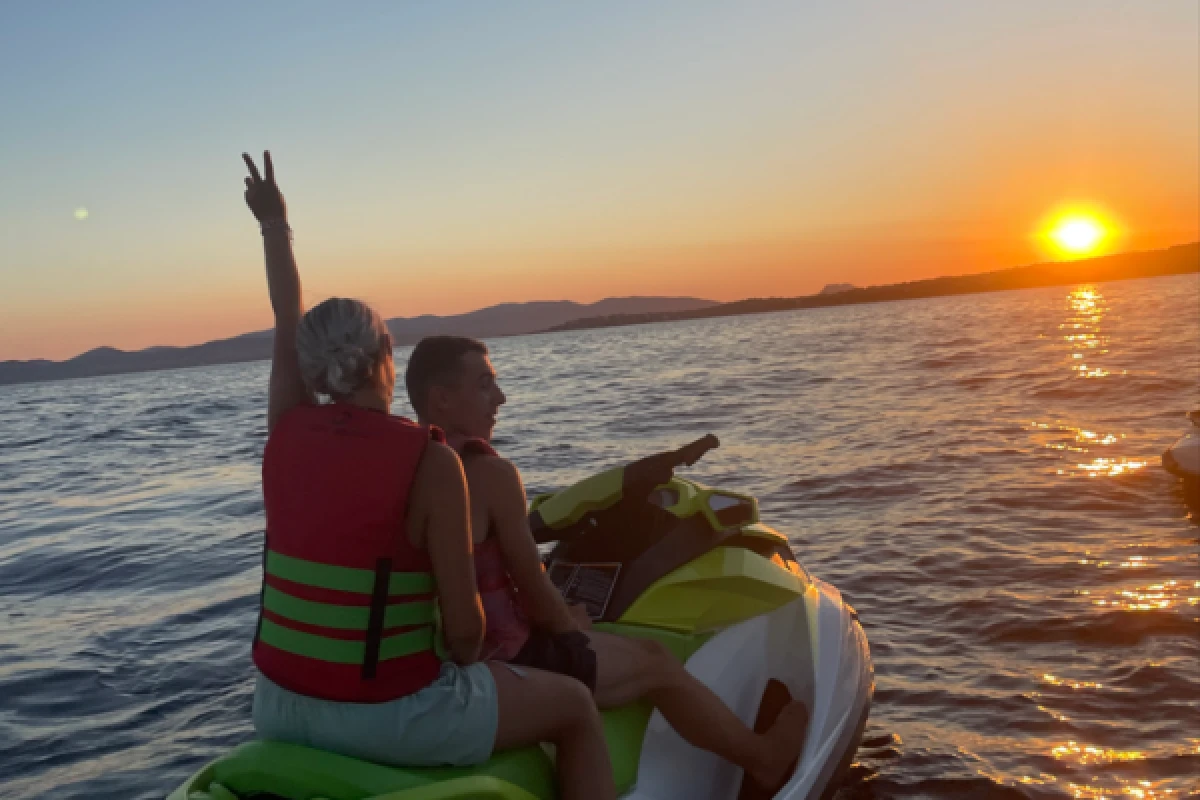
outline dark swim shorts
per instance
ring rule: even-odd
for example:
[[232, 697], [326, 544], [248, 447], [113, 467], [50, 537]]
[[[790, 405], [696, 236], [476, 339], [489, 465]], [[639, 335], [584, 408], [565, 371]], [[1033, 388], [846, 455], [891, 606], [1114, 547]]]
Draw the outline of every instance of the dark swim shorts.
[[589, 638], [582, 631], [571, 631], [563, 633], [551, 633], [534, 628], [522, 649], [508, 663], [553, 672], [573, 677], [585, 684], [591, 691], [595, 691], [597, 675], [597, 660], [595, 652], [591, 649]]

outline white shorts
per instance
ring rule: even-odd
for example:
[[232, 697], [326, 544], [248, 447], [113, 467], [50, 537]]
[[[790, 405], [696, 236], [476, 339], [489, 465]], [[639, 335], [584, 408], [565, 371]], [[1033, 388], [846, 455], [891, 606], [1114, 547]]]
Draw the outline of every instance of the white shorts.
[[378, 763], [400, 766], [469, 766], [487, 761], [493, 751], [498, 719], [497, 687], [486, 663], [477, 663], [464, 667], [446, 661], [434, 682], [413, 694], [384, 703], [346, 703], [315, 698], [287, 691], [259, 673], [253, 703], [253, 721], [259, 738], [294, 743]]

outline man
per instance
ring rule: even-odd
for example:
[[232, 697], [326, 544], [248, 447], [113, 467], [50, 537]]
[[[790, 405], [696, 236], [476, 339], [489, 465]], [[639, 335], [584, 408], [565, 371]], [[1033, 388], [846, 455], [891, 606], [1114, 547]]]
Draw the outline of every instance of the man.
[[[500, 406], [506, 402], [483, 343], [464, 337], [436, 336], [419, 341], [410, 358], [405, 377], [407, 392], [420, 422], [439, 426], [462, 455], [470, 497], [473, 535], [490, 636], [494, 627], [505, 632], [491, 638], [496, 657], [513, 664], [572, 675], [591, 687], [599, 708], [612, 708], [644, 698], [650, 701], [683, 738], [696, 747], [711, 751], [739, 766], [762, 788], [773, 789], [782, 783], [802, 748], [808, 713], [799, 701], [786, 706], [769, 732], [759, 735], [745, 725], [709, 688], [693, 677], [662, 644], [592, 630], [583, 609], [570, 609], [544, 571], [528, 522], [525, 490], [518, 469], [483, 443], [490, 441]], [[503, 560], [503, 588], [515, 588], [529, 625], [488, 600], [498, 586], [486, 586], [484, 550], [494, 547]]]

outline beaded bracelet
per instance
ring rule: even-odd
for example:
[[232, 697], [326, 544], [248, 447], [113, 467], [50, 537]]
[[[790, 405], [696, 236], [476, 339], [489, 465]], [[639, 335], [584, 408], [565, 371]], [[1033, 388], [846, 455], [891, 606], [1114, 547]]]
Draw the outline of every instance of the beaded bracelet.
[[260, 222], [260, 232], [264, 235], [273, 230], [283, 230], [287, 232], [289, 239], [293, 238], [293, 232], [285, 218], [280, 218], [276, 219], [266, 220]]

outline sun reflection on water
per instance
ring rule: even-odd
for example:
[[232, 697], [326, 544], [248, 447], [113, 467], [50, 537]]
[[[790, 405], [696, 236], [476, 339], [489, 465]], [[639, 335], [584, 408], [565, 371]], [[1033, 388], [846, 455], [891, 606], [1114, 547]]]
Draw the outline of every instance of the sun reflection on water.
[[[1072, 797], [1090, 800], [1129, 798], [1152, 800], [1181, 797], [1174, 780], [1142, 780], [1150, 760], [1181, 755], [1180, 751], [1165, 752], [1107, 746], [1077, 739], [1043, 741], [1040, 749], [1063, 767], [1054, 774], [1034, 773], [1020, 777], [1020, 783], [1052, 786]], [[1120, 585], [1077, 589], [1075, 594], [1096, 612], [1192, 613], [1200, 603], [1200, 581], [1169, 579], [1157, 572], [1164, 565], [1152, 555], [1086, 551], [1073, 559], [1079, 564], [1105, 571], [1111, 579], [1121, 576]], [[1065, 420], [1033, 421], [1028, 424], [1035, 444], [1060, 456], [1057, 474], [1095, 479], [1124, 477], [1140, 472], [1154, 460], [1145, 455], [1129, 451], [1125, 433], [1086, 423], [1075, 425]], [[1112, 366], [1110, 351], [1109, 316], [1112, 312], [1104, 295], [1094, 286], [1078, 286], [1066, 295], [1066, 312], [1058, 328], [1065, 352], [1060, 363], [1072, 379], [1103, 380], [1127, 373]], [[1099, 682], [1042, 673], [1031, 696], [1040, 711], [1060, 723], [1077, 724], [1069, 697], [1109, 694], [1114, 689]], [[1200, 752], [1196, 742], [1189, 740], [1187, 753]]]
[[1074, 761], [1081, 765], [1110, 764], [1116, 762], [1123, 762], [1143, 760], [1147, 757], [1145, 752], [1133, 750], [1125, 751], [1080, 744], [1072, 740], [1052, 748], [1051, 753], [1056, 759]]
[[[1110, 310], [1102, 293], [1093, 286], [1080, 286], [1069, 293], [1067, 297], [1068, 317], [1059, 326], [1070, 351], [1068, 355], [1070, 370], [1080, 378], [1101, 378], [1109, 376], [1112, 372], [1095, 364], [1093, 360], [1109, 353], [1108, 345], [1109, 337], [1102, 332], [1101, 324]], [[1094, 363], [1073, 363], [1091, 357]]]
[[[1062, 783], [1071, 797], [1087, 800], [1108, 800], [1119, 797], [1140, 798], [1144, 800], [1163, 800], [1180, 797], [1178, 789], [1168, 787], [1165, 780], [1155, 781], [1142, 779], [1132, 780], [1108, 772], [1103, 779], [1097, 775], [1090, 776], [1091, 782], [1066, 781]], [[1147, 759], [1151, 755], [1141, 750], [1120, 750], [1081, 743], [1074, 740], [1051, 746], [1050, 755], [1057, 760], [1077, 768], [1090, 767], [1105, 767], [1117, 764], [1133, 764]], [[1055, 777], [1043, 774], [1037, 778], [1030, 776], [1023, 777], [1020, 783], [1033, 784], [1059, 783]]]
[[[1096, 457], [1091, 462], [1076, 464], [1077, 469], [1090, 477], [1115, 476], [1126, 474], [1145, 467], [1149, 462], [1144, 460], [1137, 460], [1122, 457], [1118, 458]], [[1064, 471], [1060, 470], [1060, 474]]]
[[1061, 678], [1045, 672], [1042, 677], [1042, 682], [1049, 685], [1057, 687], [1066, 687], [1074, 689], [1096, 689], [1103, 688], [1102, 684], [1094, 682], [1084, 681], [1072, 681], [1068, 679]]
[[[1164, 785], [1167, 781], [1131, 780], [1115, 775], [1109, 775], [1103, 785], [1099, 776], [1091, 776], [1091, 783], [1081, 783], [1071, 780], [1062, 780], [1061, 785], [1070, 797], [1086, 800], [1113, 800], [1117, 798], [1137, 798], [1141, 800], [1173, 800], [1180, 797], [1179, 790]], [[1109, 766], [1113, 764], [1134, 763], [1145, 759], [1147, 755], [1138, 751], [1119, 751], [1083, 745], [1070, 741], [1065, 744], [1052, 747], [1051, 754], [1059, 761], [1072, 762], [1079, 767]], [[1045, 772], [1038, 775], [1022, 775], [1017, 780], [1021, 785], [1056, 786], [1061, 784], [1057, 776]]]
[[[1045, 724], [1057, 731], [1032, 743], [1047, 762], [1008, 779], [1014, 783], [1087, 800], [1138, 798], [1145, 800], [1177, 800], [1189, 794], [1176, 773], [1158, 777], [1163, 764], [1200, 754], [1200, 740], [1187, 739], [1182, 751], [1177, 739], [1169, 744], [1124, 739], [1116, 741], [1093, 738], [1094, 710], [1117, 696], [1128, 697], [1133, 693], [1121, 678], [1111, 678], [1073, 658], [1056, 665], [1045, 664], [1030, 676], [1034, 685], [1026, 694]], [[1082, 627], [1096, 631], [1099, 637], [1122, 636], [1125, 625], [1145, 626], [1148, 631], [1174, 614], [1194, 619], [1200, 604], [1200, 582], [1171, 572], [1173, 558], [1157, 546], [1121, 538], [1066, 555], [1083, 584], [1071, 591], [1070, 618]], [[1095, 417], [1055, 418], [1051, 410], [1041, 419], [1026, 418], [1026, 428], [1034, 449], [1046, 460], [1048, 472], [1072, 478], [1098, 479], [1101, 485], [1080, 481], [1070, 487], [1086, 509], [1089, 500], [1104, 493], [1104, 480], [1116, 482], [1151, 472], [1145, 468], [1158, 461], [1138, 442], [1138, 433], [1114, 429], [1116, 417], [1097, 407]], [[1085, 409], [1104, 386], [1081, 381], [1114, 381], [1129, 373], [1115, 366], [1110, 348], [1116, 349], [1121, 339], [1110, 338], [1110, 327], [1120, 320], [1095, 286], [1080, 286], [1069, 292], [1055, 339], [1054, 353], [1053, 398], [1063, 408]]]
[[1102, 435], [1091, 431], [1079, 430], [1077, 436], [1077, 441], [1082, 441], [1102, 445], [1114, 444], [1118, 439], [1116, 435], [1112, 434], [1106, 434]]
[[1143, 800], [1165, 800], [1180, 797], [1175, 789], [1160, 787], [1156, 787], [1154, 782], [1142, 780], [1134, 782], [1117, 779], [1119, 786], [1115, 789], [1096, 786], [1077, 784], [1069, 781], [1066, 785], [1072, 797], [1081, 800], [1108, 800], [1120, 796], [1136, 798]]
[[[1029, 423], [1029, 429], [1035, 431], [1034, 438], [1046, 449], [1083, 455], [1091, 454], [1093, 448], [1105, 448], [1120, 444], [1127, 436], [1123, 433], [1097, 431], [1060, 423], [1051, 424], [1034, 420]], [[1076, 474], [1091, 477], [1112, 477], [1130, 474], [1145, 467], [1150, 463], [1150, 459], [1111, 455], [1093, 456], [1090, 460], [1078, 461], [1068, 468], [1057, 469], [1059, 475]]]
[[[1029, 423], [1035, 439], [1043, 448], [1076, 455], [1069, 464], [1057, 469], [1057, 474], [1094, 478], [1127, 476], [1144, 469], [1153, 459], [1122, 455], [1108, 450], [1102, 454], [1094, 452], [1098, 448], [1119, 448], [1126, 436], [1122, 432], [1097, 430], [1058, 422], [1051, 423], [1034, 420]], [[1101, 363], [1109, 353], [1110, 338], [1102, 325], [1111, 310], [1104, 296], [1094, 285], [1082, 285], [1071, 290], [1066, 297], [1067, 316], [1058, 327], [1067, 346], [1066, 367], [1073, 376], [1089, 379], [1104, 378], [1113, 373]]]
[[[1187, 606], [1200, 606], [1200, 580], [1192, 584], [1172, 579], [1138, 587], [1115, 590], [1111, 598], [1101, 598], [1092, 601], [1095, 606], [1131, 611], [1156, 611]], [[1140, 556], [1120, 564], [1120, 566], [1139, 567], [1148, 565]]]

